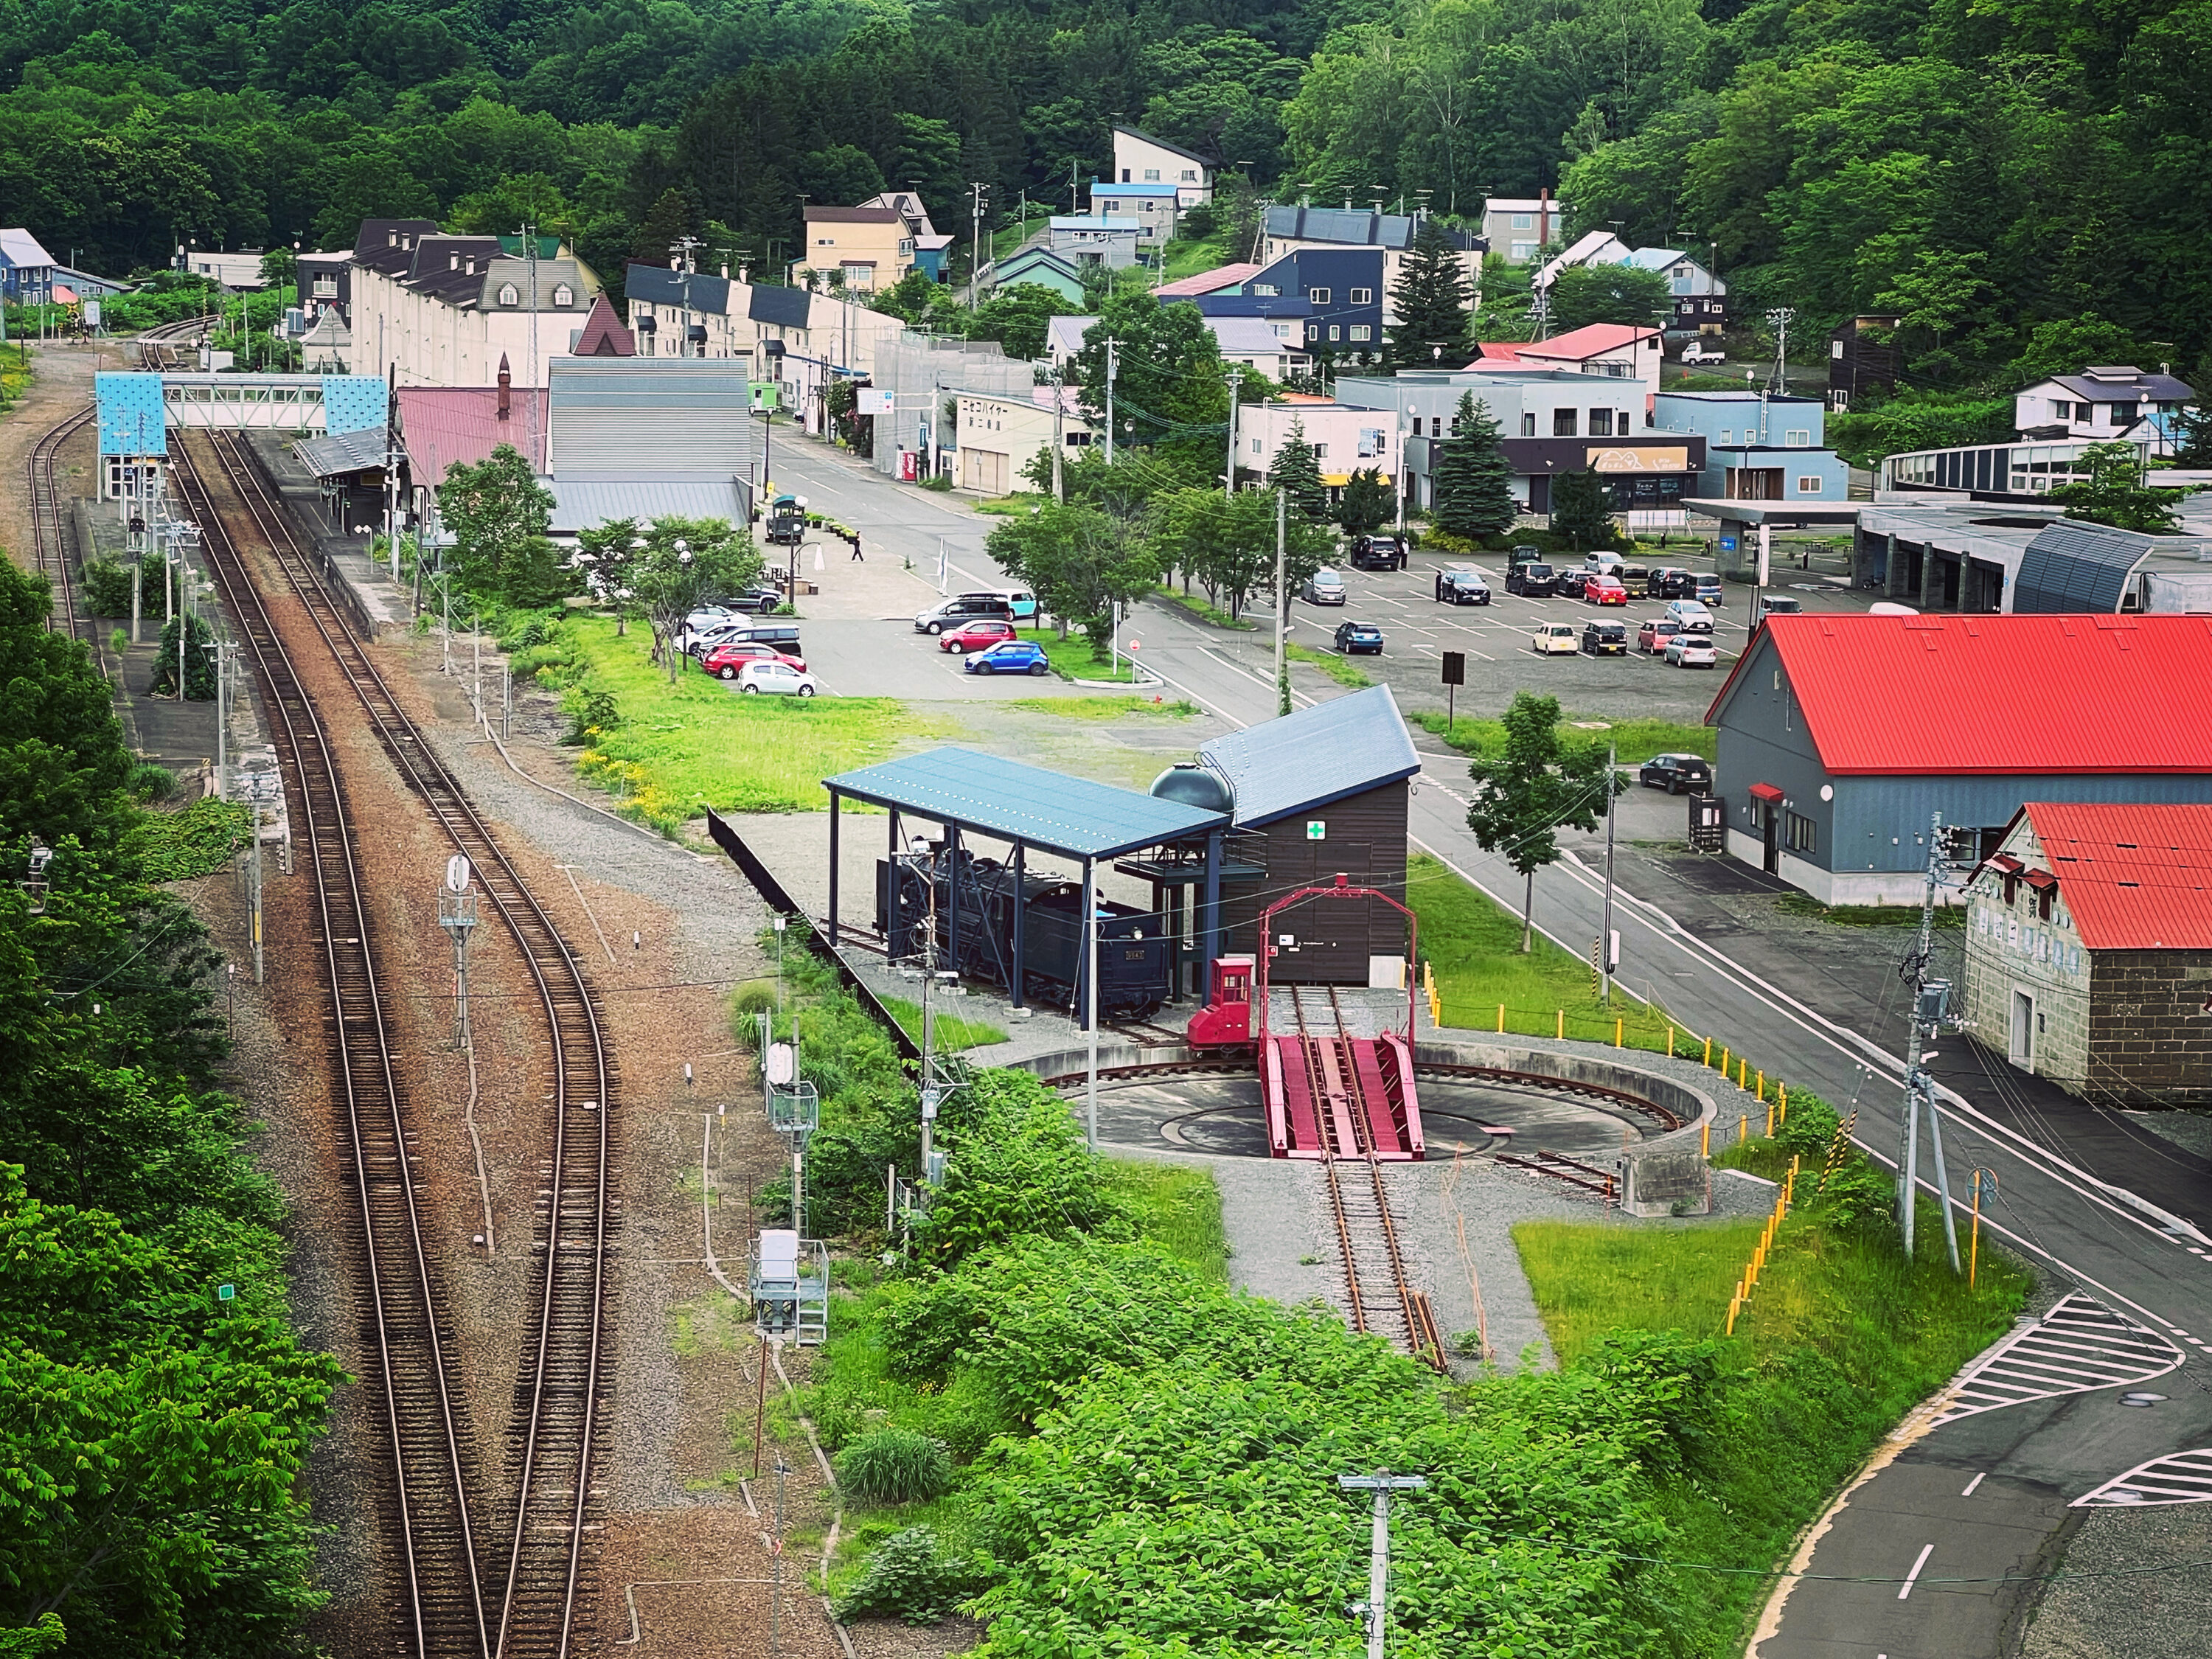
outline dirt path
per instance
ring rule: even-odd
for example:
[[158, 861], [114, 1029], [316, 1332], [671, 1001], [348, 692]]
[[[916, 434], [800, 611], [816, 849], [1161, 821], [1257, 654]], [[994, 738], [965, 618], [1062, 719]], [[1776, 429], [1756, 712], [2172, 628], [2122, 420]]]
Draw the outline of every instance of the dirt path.
[[[26, 568], [34, 562], [26, 467], [33, 447], [54, 427], [91, 399], [94, 375], [102, 365], [111, 371], [125, 367], [121, 343], [108, 342], [98, 346], [52, 344], [29, 347], [33, 375], [27, 395], [0, 417], [0, 544]], [[91, 468], [97, 463], [94, 436], [89, 428], [63, 452], [64, 494], [91, 494]], [[0, 349], [12, 355], [23, 348], [12, 341]]]

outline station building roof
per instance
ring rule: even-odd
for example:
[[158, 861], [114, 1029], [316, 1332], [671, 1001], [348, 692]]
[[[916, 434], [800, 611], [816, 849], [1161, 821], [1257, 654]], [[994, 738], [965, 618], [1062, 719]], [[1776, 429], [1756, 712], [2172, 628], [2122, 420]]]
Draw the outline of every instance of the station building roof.
[[833, 793], [913, 814], [923, 818], [1079, 859], [1110, 859], [1228, 827], [1227, 815], [975, 751], [947, 746], [839, 775], [823, 781]]
[[1209, 741], [1199, 748], [1200, 759], [1228, 778], [1235, 799], [1235, 823], [1240, 829], [1258, 827], [1415, 775], [1422, 765], [1389, 687], [1377, 684]]

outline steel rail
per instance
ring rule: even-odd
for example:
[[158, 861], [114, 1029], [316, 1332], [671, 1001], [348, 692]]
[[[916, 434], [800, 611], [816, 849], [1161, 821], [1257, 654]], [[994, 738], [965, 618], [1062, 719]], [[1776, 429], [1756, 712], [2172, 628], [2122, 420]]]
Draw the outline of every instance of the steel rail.
[[181, 447], [172, 462], [180, 495], [201, 520], [205, 552], [248, 648], [299, 805], [293, 822], [305, 843], [313, 875], [337, 1074], [365, 1241], [365, 1334], [373, 1350], [390, 1439], [403, 1575], [403, 1616], [415, 1656], [489, 1653], [469, 1498], [472, 1481], [462, 1407], [448, 1376], [442, 1297], [425, 1246], [404, 1091], [395, 1071], [378, 965], [377, 931], [354, 849], [344, 779], [320, 718], [234, 542], [224, 515]]
[[53, 599], [48, 617], [48, 630], [89, 641], [89, 618], [78, 616], [76, 581], [70, 568], [69, 555], [71, 540], [56, 470], [59, 448], [94, 418], [95, 407], [88, 405], [64, 420], [36, 441], [27, 460], [28, 497], [31, 506], [34, 561], [37, 568], [49, 577]]
[[495, 1656], [568, 1653], [575, 1632], [607, 1341], [607, 1266], [612, 1203], [609, 1119], [616, 1080], [596, 1000], [579, 960], [455, 778], [422, 739], [298, 544], [243, 446], [226, 433], [210, 439], [262, 535], [356, 692], [388, 756], [428, 807], [456, 849], [468, 857], [528, 968], [545, 1015], [555, 1085], [551, 1173], [541, 1246], [545, 1258], [524, 1355], [514, 1522], [491, 1650]]

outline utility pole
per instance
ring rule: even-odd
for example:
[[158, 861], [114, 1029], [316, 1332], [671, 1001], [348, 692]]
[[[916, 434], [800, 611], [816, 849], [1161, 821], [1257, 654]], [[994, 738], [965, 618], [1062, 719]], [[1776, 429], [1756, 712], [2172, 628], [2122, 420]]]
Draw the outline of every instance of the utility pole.
[[396, 364], [387, 366], [386, 441], [385, 457], [385, 483], [386, 532], [392, 579], [396, 584], [400, 580], [401, 562], [399, 538], [398, 424], [396, 405]]
[[1240, 369], [1231, 369], [1228, 375], [1230, 395], [1228, 415], [1228, 445], [1226, 469], [1224, 477], [1224, 495], [1233, 497], [1238, 433], [1238, 410], [1237, 395], [1243, 376]]
[[1290, 687], [1287, 678], [1285, 645], [1286, 615], [1285, 564], [1286, 489], [1279, 487], [1276, 520], [1276, 544], [1274, 577], [1275, 617], [1274, 621], [1273, 658], [1274, 681], [1278, 689], [1279, 716], [1291, 713]]
[[1425, 1491], [1426, 1480], [1419, 1476], [1393, 1475], [1386, 1470], [1368, 1475], [1341, 1474], [1337, 1478], [1340, 1490], [1373, 1492], [1370, 1541], [1370, 1578], [1367, 1601], [1350, 1604], [1349, 1610], [1362, 1620], [1365, 1633], [1367, 1659], [1383, 1659], [1387, 1617], [1389, 1580], [1389, 1505], [1392, 1491]]
[[1609, 1006], [1613, 992], [1613, 975], [1617, 966], [1613, 948], [1614, 857], [1614, 805], [1618, 792], [1615, 768], [1617, 762], [1617, 745], [1609, 741], [1606, 782], [1607, 794], [1605, 887], [1600, 937], [1598, 942], [1602, 1000]]
[[1112, 465], [1115, 457], [1115, 422], [1114, 405], [1115, 385], [1118, 369], [1117, 341], [1109, 337], [1106, 343], [1106, 459], [1109, 465]]
[[[1771, 385], [1775, 392], [1787, 394], [1786, 372], [1788, 330], [1796, 315], [1794, 308], [1784, 307], [1768, 310], [1765, 314], [1766, 320], [1776, 332], [1777, 355]], [[1765, 436], [1762, 427], [1762, 439]]]
[[982, 182], [972, 182], [969, 187], [971, 192], [971, 266], [968, 302], [971, 309], [975, 306], [980, 269], [980, 229], [982, 200], [987, 187]]
[[691, 308], [689, 298], [689, 283], [694, 270], [694, 250], [702, 245], [699, 239], [688, 235], [680, 236], [669, 250], [678, 259], [683, 314], [682, 332], [680, 337], [680, 356], [691, 356]]
[[1954, 1274], [1961, 1271], [1948, 1187], [1935, 1082], [1926, 1063], [1935, 1056], [1927, 1047], [1950, 1022], [1948, 1008], [1949, 981], [1928, 977], [1932, 955], [1933, 911], [1947, 843], [1941, 813], [1932, 813], [1922, 921], [1917, 946], [1899, 970], [1913, 987], [1907, 1072], [1904, 1139], [1899, 1164], [1898, 1205], [1901, 1238], [1909, 1261], [1914, 1250], [1919, 1117], [1923, 1106], [1927, 1113], [1949, 1259]]
[[1064, 363], [1054, 367], [1053, 383], [1054, 392], [1052, 487], [1055, 504], [1065, 504], [1063, 470], [1065, 443], [1063, 425], [1064, 413]]

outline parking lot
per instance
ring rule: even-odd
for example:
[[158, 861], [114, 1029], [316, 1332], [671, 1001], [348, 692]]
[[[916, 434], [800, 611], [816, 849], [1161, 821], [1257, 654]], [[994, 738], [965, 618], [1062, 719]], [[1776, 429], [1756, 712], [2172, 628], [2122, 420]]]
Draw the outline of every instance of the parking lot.
[[[1745, 643], [1753, 589], [1731, 582], [1722, 605], [1713, 607], [1717, 665], [1714, 669], [1677, 668], [1635, 650], [1636, 629], [1644, 621], [1664, 614], [1665, 600], [1632, 599], [1626, 606], [1600, 606], [1571, 596], [1534, 599], [1505, 593], [1504, 557], [1492, 555], [1464, 561], [1416, 551], [1405, 571], [1372, 572], [1337, 566], [1348, 594], [1344, 607], [1318, 606], [1292, 599], [1291, 638], [1316, 649], [1328, 649], [1337, 623], [1352, 618], [1375, 623], [1386, 636], [1382, 654], [1357, 658], [1363, 672], [1389, 683], [1408, 708], [1443, 705], [1442, 655], [1453, 649], [1465, 653], [1467, 682], [1457, 699], [1462, 711], [1495, 713], [1520, 689], [1549, 692], [1578, 714], [1699, 721]], [[1531, 649], [1531, 635], [1542, 623], [1569, 623], [1579, 630], [1592, 619], [1625, 623], [1631, 649], [1626, 657], [1540, 656]], [[1771, 594], [1800, 599], [1806, 611], [1862, 611], [1881, 596], [1870, 591], [1853, 591], [1831, 573], [1785, 568], [1778, 548]], [[1450, 605], [1433, 599], [1436, 571], [1465, 563], [1482, 571], [1493, 596], [1488, 606]], [[1649, 563], [1711, 570], [1686, 549], [1674, 557], [1649, 553]]]

